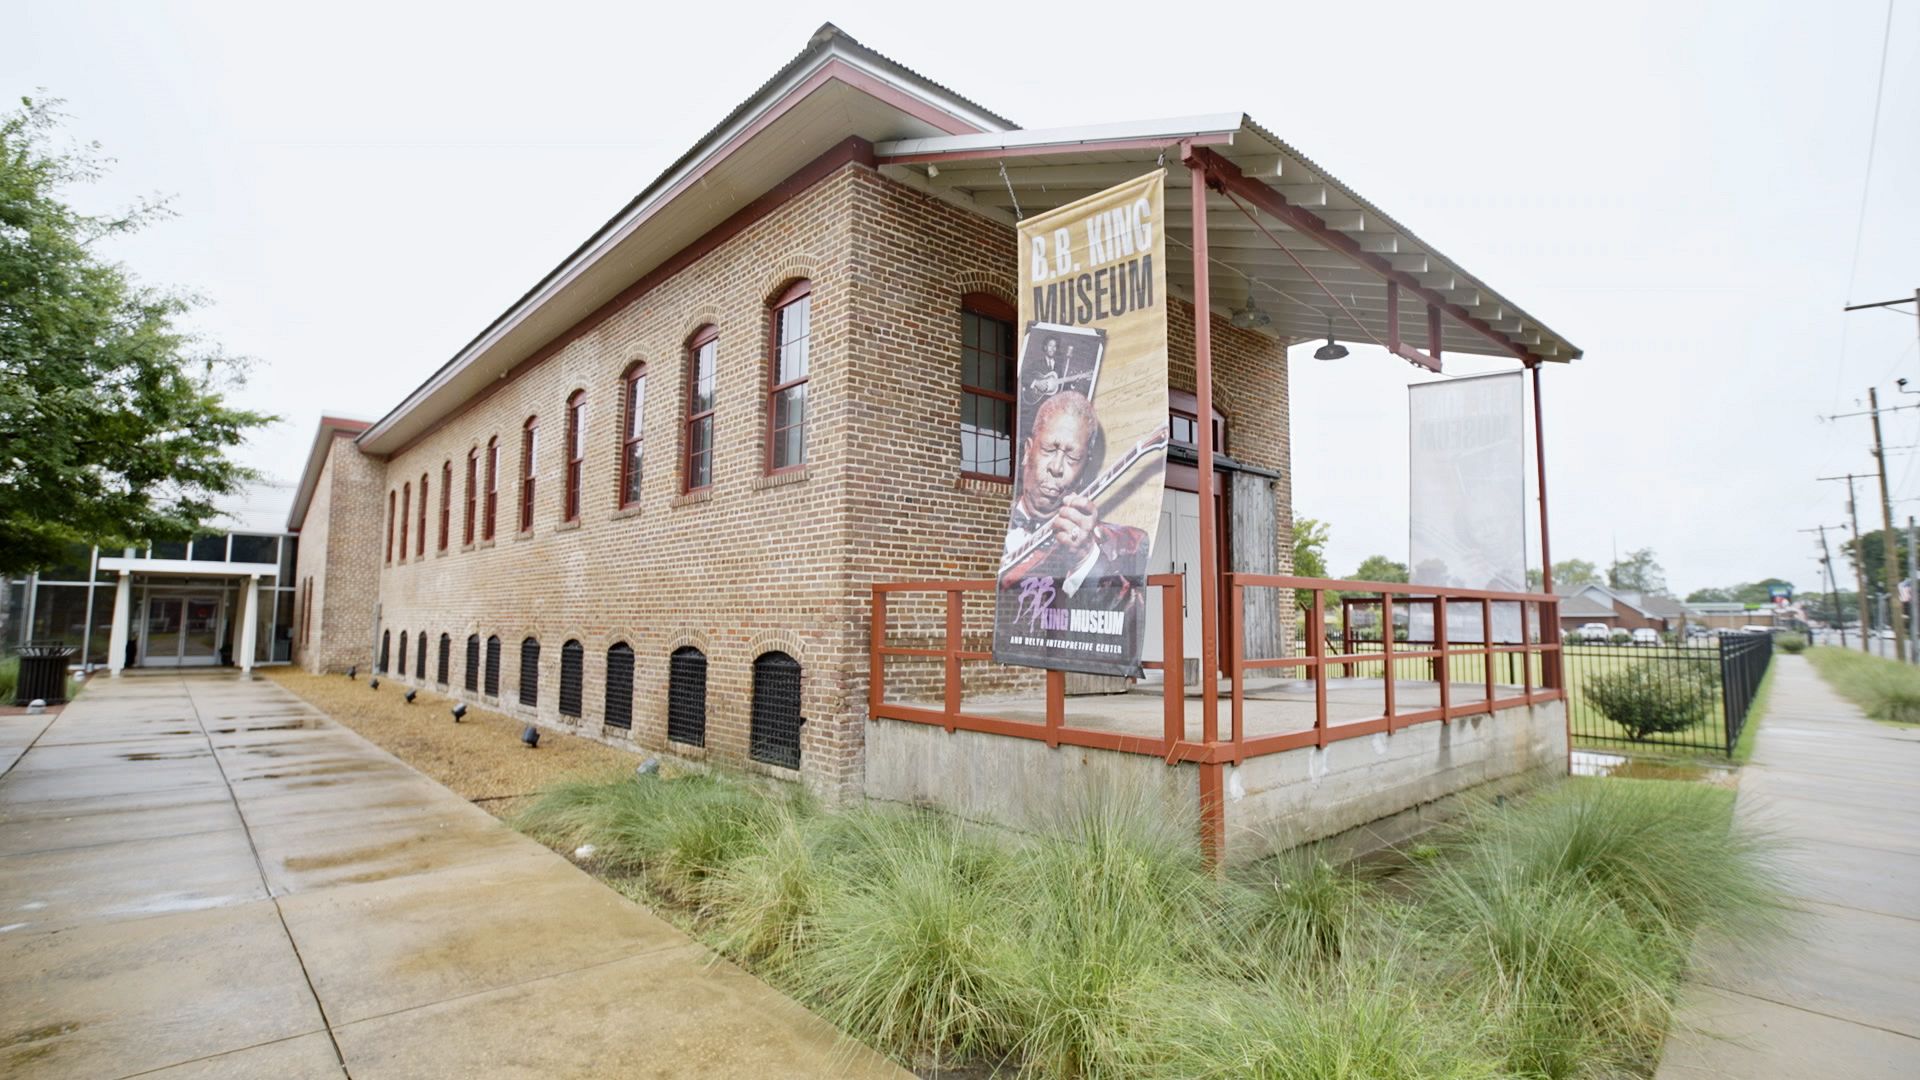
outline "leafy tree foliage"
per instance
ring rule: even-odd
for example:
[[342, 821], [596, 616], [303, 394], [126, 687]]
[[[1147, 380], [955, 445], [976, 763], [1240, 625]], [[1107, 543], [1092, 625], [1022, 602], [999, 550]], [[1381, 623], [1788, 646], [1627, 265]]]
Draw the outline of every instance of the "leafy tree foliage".
[[1347, 580], [1405, 583], [1409, 580], [1409, 571], [1407, 565], [1393, 560], [1383, 555], [1373, 555], [1366, 558]]
[[[1293, 530], [1293, 576], [1324, 578], [1328, 575], [1324, 553], [1325, 547], [1329, 540], [1330, 529], [1327, 523], [1311, 518], [1295, 519]], [[1296, 599], [1301, 611], [1309, 611], [1312, 600], [1312, 592], [1298, 589]], [[1337, 604], [1337, 598], [1331, 594], [1325, 598], [1330, 605]]]
[[1686, 599], [1688, 603], [1711, 602], [1737, 602], [1749, 605], [1764, 605], [1771, 602], [1771, 587], [1776, 586], [1793, 586], [1787, 579], [1769, 577], [1756, 582], [1743, 583], [1728, 587], [1712, 587], [1697, 589], [1687, 595]]
[[1609, 569], [1607, 586], [1617, 591], [1637, 592], [1655, 595], [1666, 595], [1667, 589], [1663, 570], [1652, 548], [1641, 548], [1628, 553], [1625, 559], [1616, 561]]
[[[1851, 538], [1843, 542], [1841, 548], [1846, 558], [1858, 565], [1861, 561], [1860, 549], [1864, 549], [1864, 563], [1861, 567], [1866, 578], [1869, 594], [1886, 591], [1885, 559], [1886, 530], [1880, 529], [1862, 534], [1858, 546]], [[1907, 564], [1907, 549], [1906, 534], [1903, 529], [1895, 529], [1894, 534], [1896, 559], [1899, 577], [1905, 577]], [[1836, 563], [1836, 573], [1844, 573]]]
[[60, 118], [52, 102], [23, 101], [20, 109], [0, 116], [0, 573], [23, 572], [56, 560], [69, 542], [121, 545], [146, 539], [187, 537], [217, 514], [212, 499], [235, 491], [255, 474], [226, 456], [250, 431], [274, 418], [228, 406], [223, 391], [240, 383], [244, 363], [196, 339], [179, 324], [194, 299], [138, 284], [126, 269], [98, 255], [100, 242], [135, 231], [166, 213], [164, 204], [144, 204], [112, 217], [80, 214], [63, 199], [61, 190], [101, 175], [96, 146], [68, 152], [51, 146]]
[[[1553, 578], [1556, 588], [1570, 587], [1601, 583], [1602, 579], [1596, 563], [1581, 559], [1569, 559], [1553, 563]], [[1538, 588], [1543, 584], [1539, 569], [1531, 569], [1526, 572], [1530, 587]]]

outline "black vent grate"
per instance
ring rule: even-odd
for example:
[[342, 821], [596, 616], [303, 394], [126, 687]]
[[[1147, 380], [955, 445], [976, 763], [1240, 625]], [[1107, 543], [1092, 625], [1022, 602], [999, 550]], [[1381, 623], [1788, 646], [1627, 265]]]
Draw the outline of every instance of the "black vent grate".
[[540, 645], [534, 637], [524, 638], [520, 650], [520, 672], [519, 701], [521, 705], [528, 707], [537, 707], [538, 698]]
[[674, 651], [670, 661], [668, 736], [671, 741], [697, 746], [704, 746], [706, 714], [706, 686], [707, 660], [699, 649], [690, 646]]
[[449, 685], [449, 674], [451, 641], [450, 635], [443, 633], [439, 638], [437, 658], [436, 677], [435, 682], [443, 687]]
[[801, 666], [790, 656], [781, 652], [768, 652], [754, 661], [750, 748], [752, 760], [794, 769], [800, 766], [800, 728], [804, 721], [801, 715]]
[[625, 642], [619, 642], [608, 648], [606, 666], [606, 696], [603, 721], [607, 726], [627, 730], [632, 728], [632, 715], [634, 667], [634, 652]]
[[470, 693], [477, 691], [479, 687], [480, 667], [480, 640], [477, 634], [470, 634], [466, 642], [465, 661], [465, 690]]
[[583, 649], [578, 640], [569, 640], [563, 644], [561, 660], [559, 692], [559, 711], [564, 716], [579, 718], [582, 713]]
[[497, 697], [499, 693], [500, 661], [500, 642], [497, 635], [490, 635], [486, 642], [484, 684], [483, 693], [489, 697]]

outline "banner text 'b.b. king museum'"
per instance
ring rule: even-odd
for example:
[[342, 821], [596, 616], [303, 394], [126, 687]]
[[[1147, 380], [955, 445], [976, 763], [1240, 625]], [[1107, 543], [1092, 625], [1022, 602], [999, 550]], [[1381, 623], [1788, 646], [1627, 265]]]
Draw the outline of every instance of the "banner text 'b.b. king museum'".
[[1102, 675], [1138, 675], [1146, 611], [1146, 573], [1160, 514], [1168, 436], [1167, 331], [1164, 230], [1165, 172], [1160, 170], [1020, 223], [1020, 320], [1012, 507], [997, 583], [993, 656], [999, 662]]

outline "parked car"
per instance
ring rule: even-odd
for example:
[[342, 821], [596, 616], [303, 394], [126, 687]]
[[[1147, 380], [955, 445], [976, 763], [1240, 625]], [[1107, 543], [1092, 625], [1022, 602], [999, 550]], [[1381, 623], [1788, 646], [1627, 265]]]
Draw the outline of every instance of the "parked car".
[[1773, 627], [1769, 625], [1748, 624], [1740, 627], [1741, 633], [1761, 633], [1765, 634], [1772, 633]]
[[1579, 627], [1574, 633], [1577, 638], [1584, 641], [1605, 642], [1610, 640], [1612, 629], [1605, 624], [1598, 622], [1590, 622]]
[[1637, 645], [1656, 646], [1662, 643], [1660, 633], [1655, 629], [1642, 627], [1632, 631], [1632, 644]]

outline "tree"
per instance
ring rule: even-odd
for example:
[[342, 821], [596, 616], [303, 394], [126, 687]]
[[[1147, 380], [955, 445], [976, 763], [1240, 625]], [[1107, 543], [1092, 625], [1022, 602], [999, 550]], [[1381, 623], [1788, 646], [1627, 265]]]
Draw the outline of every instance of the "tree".
[[1651, 547], [1630, 551], [1624, 561], [1616, 561], [1609, 570], [1608, 584], [1613, 590], [1656, 595], [1666, 595], [1664, 571]]
[[1735, 600], [1735, 589], [1710, 587], [1693, 590], [1685, 598], [1687, 603], [1720, 602], [1731, 602]]
[[164, 204], [145, 204], [113, 216], [81, 215], [62, 198], [62, 189], [101, 175], [94, 145], [77, 154], [50, 148], [60, 117], [52, 103], [23, 99], [21, 109], [0, 116], [0, 575], [23, 572], [57, 560], [70, 542], [119, 546], [143, 540], [185, 538], [217, 515], [212, 500], [237, 490], [256, 474], [226, 456], [251, 430], [275, 418], [229, 406], [223, 395], [244, 376], [244, 362], [198, 340], [179, 324], [195, 299], [139, 285], [124, 268], [97, 255], [98, 242], [135, 231], [166, 213]]
[[[1861, 534], [1859, 548], [1864, 548], [1864, 563], [1862, 567], [1870, 596], [1886, 590], [1884, 557], [1886, 541], [1886, 532], [1883, 528]], [[1896, 529], [1894, 533], [1895, 541], [1895, 554], [1899, 575], [1904, 577], [1907, 563], [1906, 558], [1907, 550], [1906, 535], [1904, 529]], [[1853, 540], [1849, 539], [1841, 544], [1842, 552], [1855, 564], [1861, 564], [1861, 559]]]
[[1409, 579], [1408, 565], [1392, 560], [1384, 555], [1371, 555], [1364, 560], [1347, 580], [1395, 583], [1406, 583]]
[[[1581, 559], [1570, 559], [1553, 563], [1553, 578], [1556, 589], [1602, 583], [1597, 564]], [[1539, 569], [1529, 569], [1527, 573], [1528, 584], [1534, 588], [1539, 588], [1543, 582]]]
[[[1323, 551], [1329, 539], [1329, 527], [1326, 523], [1310, 518], [1297, 518], [1293, 527], [1293, 576], [1325, 579], [1327, 572]], [[1312, 600], [1312, 591], [1303, 589], [1297, 590], [1296, 601], [1301, 611], [1309, 611]], [[1324, 602], [1337, 610], [1337, 596], [1327, 595]]]

